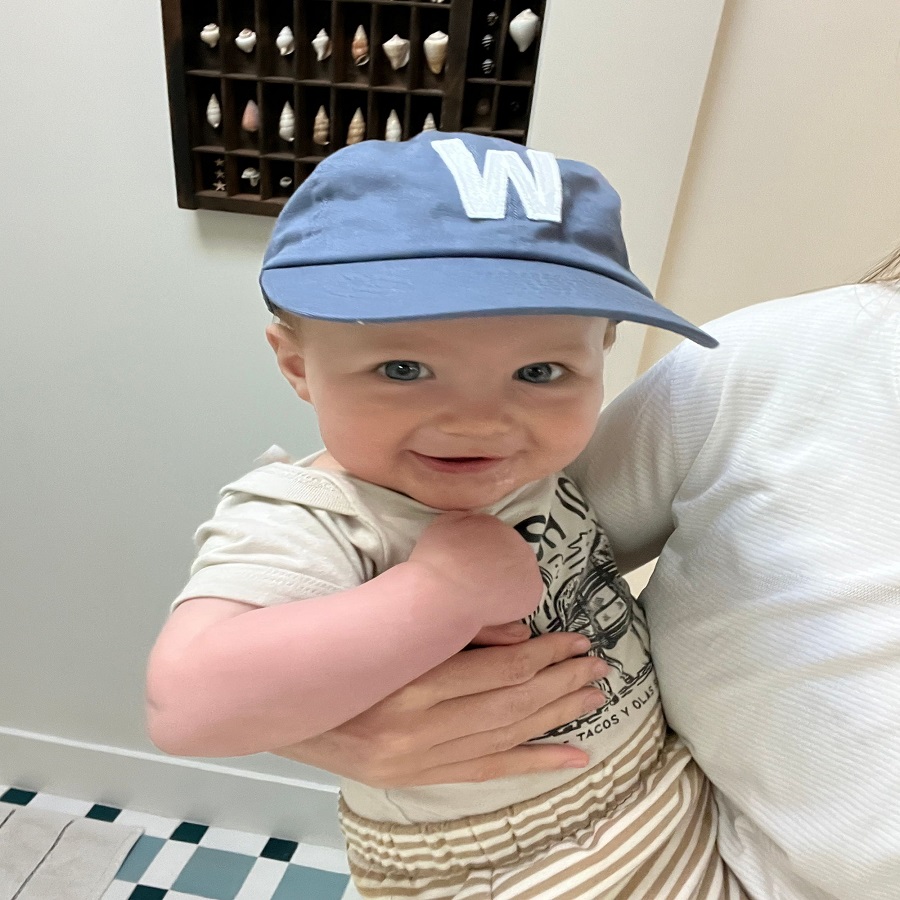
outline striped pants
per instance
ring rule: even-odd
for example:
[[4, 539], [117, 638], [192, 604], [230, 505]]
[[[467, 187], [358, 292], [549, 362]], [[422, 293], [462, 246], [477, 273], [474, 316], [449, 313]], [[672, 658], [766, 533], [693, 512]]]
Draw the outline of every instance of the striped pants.
[[341, 801], [340, 810], [352, 876], [361, 896], [383, 900], [611, 900], [748, 900], [733, 874], [725, 866], [716, 850], [716, 813], [711, 788], [679, 739], [668, 734], [661, 712], [653, 717], [612, 757], [556, 790], [501, 810], [448, 822], [410, 825], [377, 822], [357, 816]]

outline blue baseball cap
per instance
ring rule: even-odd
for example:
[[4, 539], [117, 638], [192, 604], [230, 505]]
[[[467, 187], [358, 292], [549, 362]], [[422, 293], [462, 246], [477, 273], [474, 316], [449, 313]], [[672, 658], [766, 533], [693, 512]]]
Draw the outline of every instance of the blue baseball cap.
[[366, 323], [509, 314], [579, 314], [642, 323], [670, 330], [710, 348], [717, 340], [655, 301], [650, 291], [630, 270], [621, 225], [619, 196], [600, 173], [588, 165], [491, 137], [428, 131], [404, 142], [366, 141], [342, 149], [321, 162], [287, 202], [277, 220], [262, 265], [260, 284], [268, 307], [306, 317]]

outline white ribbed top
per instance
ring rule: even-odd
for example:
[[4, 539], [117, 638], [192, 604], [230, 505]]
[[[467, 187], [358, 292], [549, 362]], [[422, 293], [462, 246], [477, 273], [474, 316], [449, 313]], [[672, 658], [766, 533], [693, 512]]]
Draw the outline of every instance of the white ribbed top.
[[685, 343], [612, 404], [588, 453], [571, 470], [597, 511], [621, 563], [628, 567], [645, 562], [665, 543], [655, 573], [644, 594], [666, 713], [718, 790], [722, 854], [755, 897], [767, 900], [895, 900], [900, 897], [900, 293], [879, 286], [850, 286], [762, 304], [720, 319], [708, 328], [723, 344], [713, 352]]

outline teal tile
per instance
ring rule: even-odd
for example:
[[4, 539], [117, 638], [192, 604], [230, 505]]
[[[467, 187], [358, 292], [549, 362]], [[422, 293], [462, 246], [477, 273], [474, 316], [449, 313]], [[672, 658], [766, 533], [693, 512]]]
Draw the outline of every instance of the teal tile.
[[128, 900], [164, 900], [168, 890], [143, 885], [138, 885], [129, 896]]
[[134, 845], [115, 876], [117, 880], [133, 883], [137, 883], [166, 841], [157, 837], [142, 835]]
[[121, 812], [121, 809], [104, 805], [96, 804], [85, 814], [85, 818], [108, 822], [113, 822]]
[[215, 900], [234, 900], [257, 858], [242, 854], [202, 847], [198, 847], [172, 886], [173, 890]]
[[208, 826], [196, 823], [187, 822], [183, 822], [171, 833], [170, 840], [179, 841], [198, 844], [208, 829]]
[[7, 803], [21, 805], [26, 805], [36, 796], [36, 792], [32, 791], [23, 790], [15, 788], [10, 788], [0, 796], [0, 801]]
[[289, 865], [271, 900], [341, 900], [350, 876], [295, 865]]

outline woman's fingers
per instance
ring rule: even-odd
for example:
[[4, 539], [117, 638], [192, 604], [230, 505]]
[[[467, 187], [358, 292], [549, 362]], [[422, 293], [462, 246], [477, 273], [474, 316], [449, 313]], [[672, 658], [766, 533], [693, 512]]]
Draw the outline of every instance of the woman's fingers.
[[495, 646], [471, 649], [457, 654], [403, 688], [394, 695], [406, 708], [422, 710], [453, 698], [461, 698], [527, 682], [539, 672], [547, 667], [587, 652], [590, 646], [587, 637], [570, 633], [557, 633], [540, 636], [527, 641], [506, 646]]
[[520, 745], [598, 708], [605, 701], [602, 693], [590, 685], [606, 674], [606, 665], [596, 658], [583, 656], [590, 646], [584, 637], [559, 632], [504, 646], [483, 647], [461, 652], [365, 712], [330, 731], [277, 753], [377, 787], [390, 788], [425, 784], [479, 781], [587, 764], [585, 752], [567, 745]]
[[[434, 747], [467, 737], [478, 747], [478, 738], [489, 733], [497, 733], [499, 729], [510, 729], [519, 739], [502, 747], [484, 744], [478, 756], [504, 749], [529, 740], [584, 714], [574, 695], [605, 675], [607, 666], [597, 659], [584, 657], [566, 660], [542, 669], [526, 682], [483, 692], [474, 696], [452, 698], [433, 707], [419, 719], [420, 736], [424, 742]], [[600, 691], [591, 694], [595, 702], [594, 710], [605, 700]], [[574, 709], [576, 714], [550, 721], [545, 711], [550, 710], [550, 715], [564, 715]], [[545, 714], [536, 726], [532, 724], [534, 715]], [[582, 695], [581, 705], [587, 702], [586, 695]]]
[[593, 687], [583, 687], [567, 695], [555, 699], [523, 718], [517, 718], [476, 734], [469, 734], [435, 746], [428, 752], [428, 758], [443, 763], [463, 761], [506, 751], [543, 735], [596, 710], [607, 701], [603, 692]]
[[562, 769], [573, 763], [573, 768], [581, 768], [589, 762], [587, 754], [573, 747], [549, 744], [537, 745], [519, 747], [474, 760], [437, 766], [423, 771], [416, 776], [415, 785], [446, 784], [464, 782], [482, 782], [510, 776], [515, 776]]

